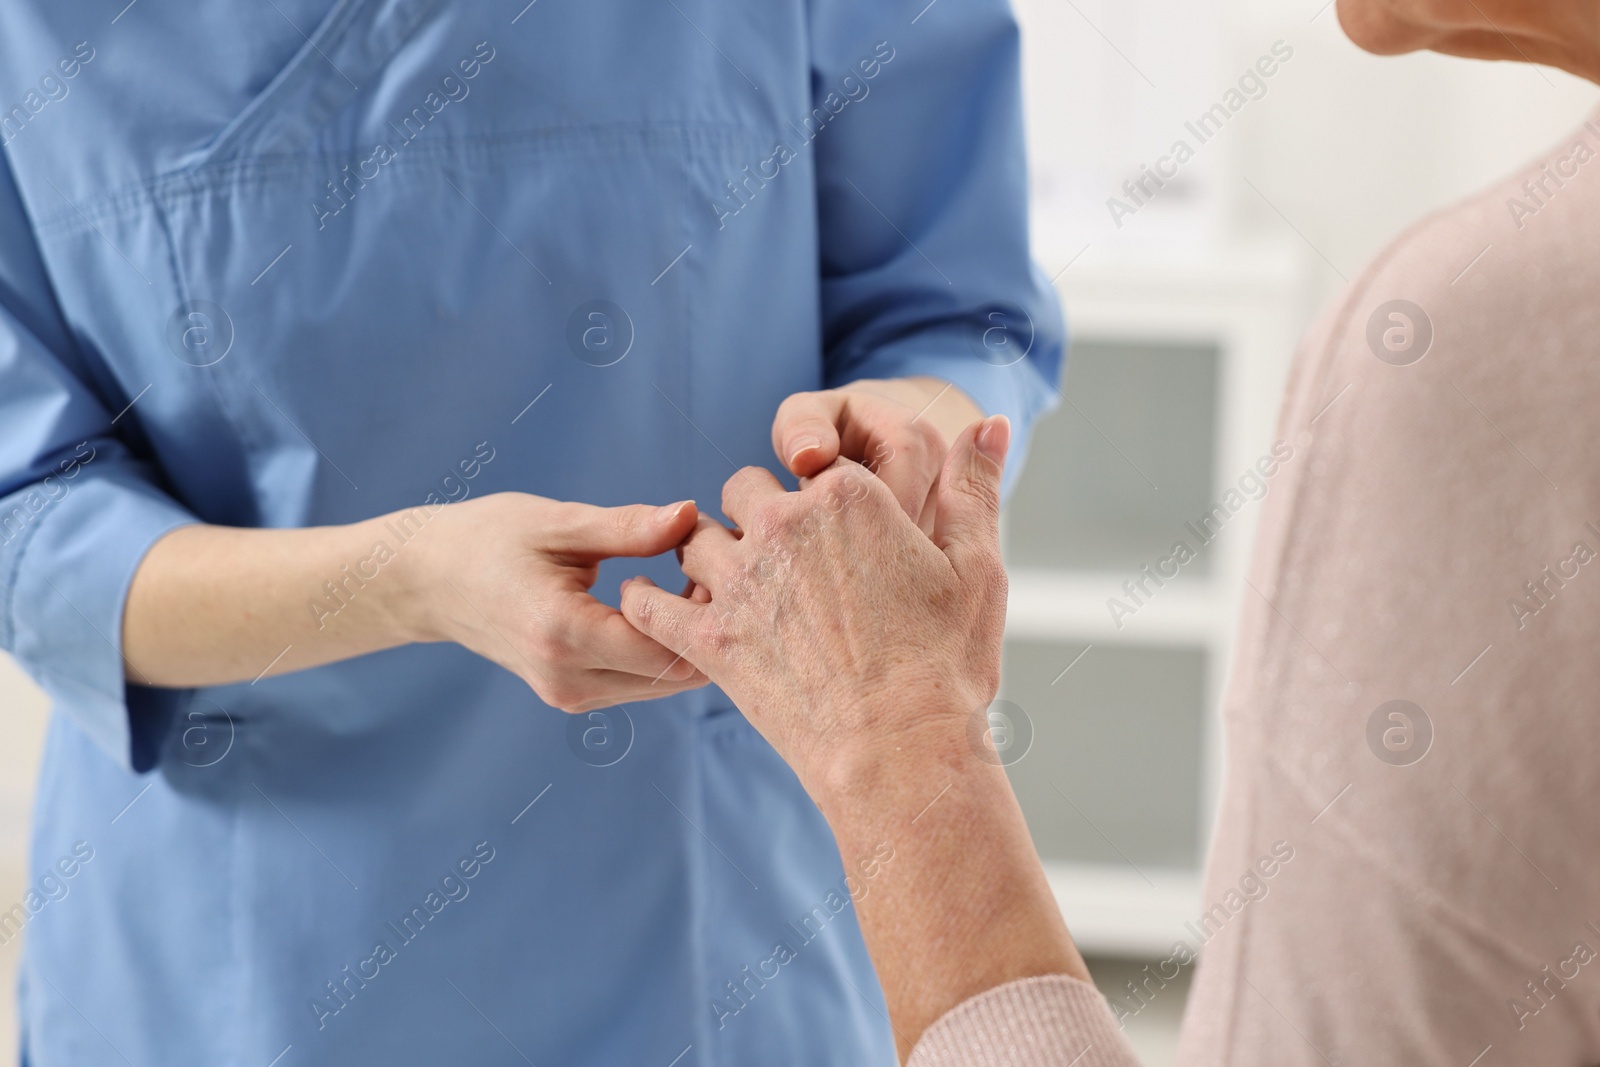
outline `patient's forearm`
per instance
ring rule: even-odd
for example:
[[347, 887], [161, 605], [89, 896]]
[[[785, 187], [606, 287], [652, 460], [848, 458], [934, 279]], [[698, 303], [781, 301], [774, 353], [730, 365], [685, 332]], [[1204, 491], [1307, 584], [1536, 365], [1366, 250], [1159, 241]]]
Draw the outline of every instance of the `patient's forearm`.
[[860, 764], [818, 800], [836, 835], [846, 869], [859, 885], [858, 917], [886, 997], [901, 1060], [932, 1022], [967, 998], [1014, 979], [1060, 973], [1087, 980], [1089, 975], [1060, 915], [1003, 769], [971, 752], [964, 739], [952, 739], [939, 751], [896, 750]]
[[998, 686], [1007, 589], [998, 543], [999, 490], [1010, 425], [997, 417], [963, 429], [934, 475], [934, 521], [926, 532], [887, 483], [846, 461], [819, 473], [798, 493], [787, 493], [768, 471], [740, 471], [724, 489], [723, 510], [742, 530], [738, 538], [718, 523], [704, 523], [680, 550], [685, 575], [710, 594], [709, 603], [674, 595], [641, 578], [625, 585], [622, 602], [626, 619], [703, 668], [788, 763], [835, 831], [867, 944], [884, 988], [902, 1057], [937, 1017], [975, 994], [1029, 976], [1086, 974], [1057, 909], [1007, 780], [991, 749], [969, 740]]
[[248, 529], [199, 525], [179, 528], [154, 544], [133, 579], [124, 613], [123, 642], [127, 678], [143, 685], [189, 687], [251, 681], [270, 669], [274, 675], [398, 646], [409, 639], [399, 626], [394, 605], [401, 595], [398, 556], [380, 565], [372, 556], [379, 541], [395, 547], [399, 539], [379, 519], [347, 525], [296, 529]]

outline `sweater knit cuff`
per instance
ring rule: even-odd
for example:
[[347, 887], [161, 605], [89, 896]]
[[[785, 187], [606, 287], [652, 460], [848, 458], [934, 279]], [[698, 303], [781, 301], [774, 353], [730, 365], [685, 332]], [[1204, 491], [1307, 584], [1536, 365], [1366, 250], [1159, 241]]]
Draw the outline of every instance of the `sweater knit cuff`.
[[1091, 984], [1062, 974], [1023, 979], [1000, 985], [962, 1002], [937, 1020], [919, 1039], [905, 1067], [1138, 1067], [1138, 1063], [1100, 992]]

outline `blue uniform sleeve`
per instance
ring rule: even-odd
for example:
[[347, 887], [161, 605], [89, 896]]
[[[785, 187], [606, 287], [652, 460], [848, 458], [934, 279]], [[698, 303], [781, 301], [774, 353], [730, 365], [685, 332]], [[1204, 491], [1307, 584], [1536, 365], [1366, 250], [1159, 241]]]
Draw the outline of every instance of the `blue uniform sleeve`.
[[1019, 32], [1006, 0], [913, 0], [818, 0], [813, 6], [813, 111], [803, 126], [816, 151], [826, 378], [831, 387], [862, 378], [930, 375], [953, 382], [990, 414], [1007, 414], [1017, 431], [1016, 461], [1007, 464], [1006, 487], [1015, 482], [1032, 422], [1054, 404], [1065, 338], [1060, 308], [1048, 280], [1030, 261], [1027, 222], [1027, 177], [1021, 109]]
[[195, 519], [156, 486], [152, 472], [116, 437], [115, 416], [95, 393], [92, 375], [61, 316], [8, 165], [0, 160], [0, 644], [52, 698], [57, 708], [68, 714], [123, 765], [142, 771], [155, 764], [154, 740], [184, 694], [126, 683], [120, 624], [128, 586], [147, 549], [165, 533]]

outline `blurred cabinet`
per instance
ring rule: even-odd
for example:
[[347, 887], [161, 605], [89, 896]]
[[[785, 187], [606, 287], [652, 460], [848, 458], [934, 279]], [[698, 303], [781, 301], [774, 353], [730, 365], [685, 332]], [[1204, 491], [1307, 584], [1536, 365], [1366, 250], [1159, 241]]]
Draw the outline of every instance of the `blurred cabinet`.
[[[1166, 951], [1200, 909], [1200, 875], [1222, 772], [1219, 706], [1233, 652], [1234, 628], [1260, 503], [1250, 473], [1271, 449], [1283, 379], [1305, 314], [1306, 274], [1299, 248], [1271, 243], [1172, 257], [1044, 262], [1058, 280], [1073, 337], [1059, 409], [1038, 425], [1028, 459], [1001, 522], [1011, 588], [1000, 707], [1017, 720], [1005, 760], [1058, 898], [1077, 939], [1088, 953], [1134, 956]], [[1230, 511], [1223, 501], [1247, 479], [1243, 505]], [[1179, 564], [1173, 553], [1181, 541], [1193, 556]], [[1267, 494], [1281, 473], [1260, 482]]]

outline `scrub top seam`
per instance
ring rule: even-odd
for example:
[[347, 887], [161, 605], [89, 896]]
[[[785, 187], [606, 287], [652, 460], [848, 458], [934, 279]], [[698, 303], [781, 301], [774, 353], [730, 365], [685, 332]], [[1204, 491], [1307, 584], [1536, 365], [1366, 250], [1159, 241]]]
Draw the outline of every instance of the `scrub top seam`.
[[[233, 410], [223, 379], [225, 375], [232, 379], [237, 377], [238, 360], [226, 368], [220, 366], [225, 360], [208, 367], [195, 369], [205, 380], [205, 390], [216, 404], [219, 416], [235, 433], [244, 467], [248, 469], [255, 453], [265, 450], [266, 444], [241, 411], [237, 413]], [[152, 198], [151, 205], [167, 247], [168, 263], [178, 307], [186, 307], [197, 298], [189, 284], [169, 214], [171, 206], [158, 198]], [[190, 507], [185, 501], [178, 500], [180, 506]]]
[[[708, 861], [703, 843], [684, 837], [695, 845], [693, 875], [697, 891], [693, 893], [692, 957], [696, 991], [691, 995], [691, 1019], [698, 1019], [695, 1030], [705, 1052], [699, 1059], [704, 1067], [713, 1067], [718, 1059], [713, 1050], [709, 1023], [704, 1012], [693, 1011], [693, 1000], [706, 995], [709, 972], [706, 947], [711, 933], [707, 920], [706, 895], [709, 883], [705, 866]], [[701, 715], [686, 708], [682, 715], [690, 734], [691, 767], [696, 815], [699, 825], [706, 826], [704, 741]], [[676, 370], [682, 379], [685, 410], [694, 412], [693, 376], [692, 371], [695, 331], [694, 301], [685, 300], [684, 341]], [[690, 184], [689, 171], [691, 156], [689, 139], [680, 136], [678, 143], [680, 162], [679, 168], [685, 187]], [[686, 432], [678, 434], [680, 461], [685, 472], [692, 469], [688, 449], [691, 440]], [[684, 236], [683, 215], [673, 215], [678, 239]], [[694, 258], [686, 255], [684, 279], [694, 272]]]
[[[164, 201], [171, 207], [190, 200], [290, 181], [318, 164], [331, 168], [363, 158], [364, 149], [344, 152], [314, 151], [234, 157], [194, 168], [168, 168], [148, 177], [126, 181], [103, 192], [78, 199], [75, 210], [64, 209], [36, 218], [33, 229], [40, 238], [92, 230], [90, 223], [108, 222], [127, 216], [137, 218], [155, 202]], [[723, 147], [753, 147], [766, 144], [764, 131], [749, 125], [679, 121], [564, 126], [465, 136], [443, 134], [424, 145], [409, 144], [384, 167], [407, 170], [461, 161], [465, 154], [491, 160], [516, 151], [560, 151], [586, 147], [604, 149], [610, 155], [632, 154], [640, 147], [632, 139], [643, 133], [645, 147], [670, 151], [696, 141]]]

